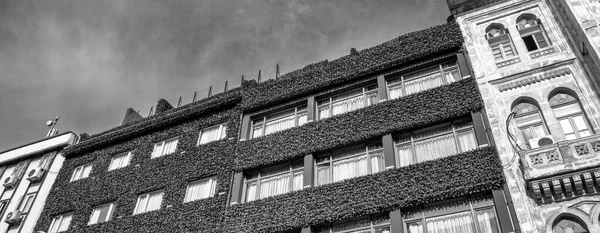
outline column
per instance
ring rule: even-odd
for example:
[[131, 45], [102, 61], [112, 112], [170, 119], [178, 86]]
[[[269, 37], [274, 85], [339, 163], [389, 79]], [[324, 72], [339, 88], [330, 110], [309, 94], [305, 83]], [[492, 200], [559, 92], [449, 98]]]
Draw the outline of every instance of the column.
[[383, 136], [383, 144], [384, 156], [385, 166], [386, 170], [393, 169], [394, 169], [396, 164], [395, 161], [395, 152], [393, 138], [391, 134], [388, 134]]
[[396, 211], [391, 211], [389, 215], [391, 224], [390, 229], [392, 233], [403, 233], [404, 231], [404, 226], [402, 215], [400, 210], [394, 210]]
[[467, 56], [465, 51], [461, 49], [457, 54], [457, 61], [461, 75], [461, 78], [463, 78], [467, 76], [472, 76], [470, 67], [466, 57]]
[[507, 203], [503, 190], [493, 190], [493, 199], [496, 210], [497, 217], [500, 224], [501, 232], [514, 232], [514, 228], [512, 222]]
[[388, 99], [387, 92], [387, 87], [385, 78], [386, 77], [382, 74], [377, 77], [378, 93], [379, 97], [379, 101], [382, 102], [386, 101]]
[[482, 113], [480, 112], [472, 112], [471, 114], [473, 122], [473, 125], [476, 137], [478, 144], [479, 147], [489, 146], [490, 144], [488, 139], [487, 130], [483, 117], [484, 117]]
[[240, 136], [239, 134], [240, 141], [244, 141], [244, 140], [248, 139], [249, 135], [250, 124], [251, 122], [249, 114], [242, 114], [242, 120], [241, 125]]
[[233, 186], [232, 189], [230, 204], [232, 205], [234, 204], [238, 204], [242, 202], [241, 197], [242, 199], [242, 194], [244, 177], [242, 172], [238, 172], [234, 174]]
[[310, 122], [315, 121], [316, 117], [315, 113], [316, 107], [315, 97], [314, 96], [310, 96], [308, 97], [307, 110], [307, 122]]
[[304, 172], [303, 177], [304, 179], [303, 184], [303, 188], [307, 188], [315, 186], [314, 185], [314, 158], [312, 154], [309, 154], [304, 156]]
[[301, 233], [311, 233], [311, 228], [309, 227], [304, 227], [303, 229], [302, 227]]

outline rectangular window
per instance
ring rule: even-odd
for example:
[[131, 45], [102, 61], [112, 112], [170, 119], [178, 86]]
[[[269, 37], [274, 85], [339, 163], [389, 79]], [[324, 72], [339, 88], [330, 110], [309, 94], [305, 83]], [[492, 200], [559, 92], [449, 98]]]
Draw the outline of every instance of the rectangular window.
[[53, 218], [52, 222], [48, 231], [48, 233], [54, 233], [67, 231], [69, 227], [73, 214], [74, 213], [67, 213], [69, 214], [60, 215]]
[[33, 203], [36, 196], [36, 193], [32, 193], [30, 194], [25, 195], [21, 202], [19, 206], [19, 210], [23, 213], [28, 213]]
[[0, 216], [3, 216], [4, 215], [4, 211], [6, 210], [8, 203], [9, 200], [3, 200], [1, 201], [0, 202]]
[[445, 157], [475, 149], [478, 147], [472, 123], [469, 118], [464, 120], [456, 121], [452, 123], [448, 123], [426, 128], [409, 133], [400, 134], [395, 137], [397, 162], [397, 167], [413, 164]]
[[214, 196], [216, 188], [216, 177], [210, 177], [212, 178], [203, 179], [198, 181], [190, 182], [187, 187], [186, 194], [184, 199], [184, 203], [207, 198]]
[[381, 142], [376, 142], [335, 151], [328, 155], [317, 158], [316, 167], [316, 175], [317, 185], [321, 185], [339, 181], [350, 178], [376, 173], [385, 170], [383, 151], [383, 147]]
[[505, 35], [489, 39], [488, 41], [492, 50], [493, 55], [496, 60], [500, 60], [511, 57], [516, 56], [516, 53], [513, 45], [510, 39], [509, 34], [505, 34]]
[[114, 214], [115, 203], [108, 203], [106, 204], [100, 205], [95, 207], [90, 217], [90, 219], [88, 225], [110, 221], [112, 217], [113, 212]]
[[487, 200], [477, 202], [473, 201], [465, 203], [457, 203], [453, 205], [447, 205], [434, 207], [427, 210], [405, 214], [404, 219], [408, 233], [441, 232], [479, 233], [500, 233], [499, 225], [495, 214], [495, 210], [491, 200]]
[[385, 233], [390, 233], [390, 223], [389, 214], [378, 214], [374, 215], [356, 218], [348, 220], [337, 221], [332, 223], [316, 227], [314, 232], [319, 233]]
[[226, 134], [227, 126], [224, 124], [220, 124], [222, 125], [218, 125], [206, 128], [201, 130], [200, 133], [197, 145], [205, 144], [210, 142], [219, 140], [224, 139], [228, 136]]
[[284, 110], [276, 113], [258, 117], [254, 117], [252, 120], [252, 138], [256, 138], [261, 136], [270, 134], [294, 127], [304, 125], [307, 121], [307, 115], [306, 106], [301, 106]]
[[171, 139], [156, 143], [154, 146], [153, 152], [152, 153], [151, 158], [156, 158], [165, 155], [170, 154], [175, 152], [178, 142], [178, 138], [174, 138], [172, 139]]
[[460, 80], [461, 77], [456, 60], [448, 63], [438, 65], [430, 67], [414, 72], [393, 78], [387, 81], [387, 86], [390, 99], [395, 99], [404, 96], [423, 91], [451, 83]]
[[128, 166], [131, 158], [132, 154], [131, 152], [125, 152], [127, 153], [123, 153], [113, 156], [110, 163], [108, 170], [109, 171]]
[[378, 94], [377, 85], [371, 85], [366, 87], [356, 89], [340, 94], [327, 98], [321, 99], [317, 101], [317, 111], [318, 119], [322, 119], [341, 114], [359, 109], [368, 106], [375, 104], [379, 102], [379, 98]]
[[528, 51], [534, 51], [543, 48], [547, 47], [549, 45], [544, 31], [542, 30], [541, 25], [537, 25], [535, 26], [531, 26], [520, 30], [520, 33]]
[[299, 160], [291, 163], [270, 167], [253, 172], [250, 172], [246, 175], [244, 188], [245, 200], [247, 202], [253, 201], [259, 199], [277, 195], [293, 191], [299, 190], [303, 188], [303, 160]]
[[159, 191], [143, 194], [139, 196], [136, 205], [134, 212], [134, 215], [137, 214], [143, 213], [160, 209], [161, 207], [164, 191], [160, 190], [162, 191]]
[[76, 167], [71, 178], [71, 182], [82, 179], [87, 178], [91, 172], [93, 164], [92, 166], [91, 162], [90, 164], [86, 164]]

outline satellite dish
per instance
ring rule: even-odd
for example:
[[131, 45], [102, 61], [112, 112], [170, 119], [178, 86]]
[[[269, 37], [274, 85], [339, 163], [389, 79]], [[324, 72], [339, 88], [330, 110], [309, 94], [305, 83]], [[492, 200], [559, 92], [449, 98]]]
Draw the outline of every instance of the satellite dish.
[[46, 124], [48, 127], [52, 126], [54, 122], [52, 120], [48, 120], [46, 123]]

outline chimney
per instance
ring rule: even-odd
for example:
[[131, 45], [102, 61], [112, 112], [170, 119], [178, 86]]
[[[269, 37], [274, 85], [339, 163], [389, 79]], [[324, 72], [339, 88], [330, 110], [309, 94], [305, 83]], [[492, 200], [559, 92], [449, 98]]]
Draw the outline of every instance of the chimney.
[[132, 108], [128, 108], [126, 111], [124, 118], [121, 125], [124, 125], [129, 124], [140, 119], [143, 119], [143, 117], [133, 109]]

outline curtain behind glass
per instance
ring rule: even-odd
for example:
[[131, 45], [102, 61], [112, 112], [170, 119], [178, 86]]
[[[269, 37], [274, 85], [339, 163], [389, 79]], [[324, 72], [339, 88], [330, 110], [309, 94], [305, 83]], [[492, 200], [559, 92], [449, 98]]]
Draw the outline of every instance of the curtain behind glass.
[[63, 217], [59, 226], [57, 232], [60, 232], [68, 230], [70, 223], [72, 219], [72, 215], [70, 213], [69, 215], [63, 216]]
[[84, 165], [83, 167], [82, 176], [79, 178], [84, 178], [88, 177], [91, 172], [92, 168], [92, 165]]
[[202, 133], [199, 144], [204, 144], [213, 141], [218, 140], [218, 139], [220, 135], [220, 128], [219, 126], [203, 130]]
[[255, 200], [256, 200], [256, 193], [257, 183], [255, 182], [251, 182], [253, 183], [247, 183], [246, 192], [246, 201], [249, 202]]
[[327, 163], [325, 164], [317, 165], [317, 185], [321, 185], [330, 183], [331, 182], [330, 175], [330, 167], [329, 163]]
[[405, 82], [406, 95], [410, 95], [410, 94], [422, 91], [440, 86], [444, 85], [444, 82], [440, 72], [435, 72], [437, 73], [430, 74], [416, 79], [410, 80]]
[[475, 233], [473, 220], [469, 212], [465, 212], [433, 218], [431, 218], [426, 220], [427, 232], [430, 233]]
[[364, 175], [368, 174], [368, 161], [365, 155], [336, 161], [333, 162], [333, 182], [336, 182], [345, 179]]
[[402, 96], [402, 85], [398, 84], [398, 85], [388, 87], [389, 91], [390, 99], [394, 99], [398, 98]]
[[398, 146], [397, 148], [400, 165], [402, 168], [402, 166], [406, 166], [414, 163], [414, 162], [411, 145], [406, 145], [402, 146]]
[[420, 141], [414, 143], [416, 156], [418, 163], [425, 161], [432, 160], [444, 157], [451, 155], [457, 154], [457, 150], [453, 134], [448, 134]]
[[325, 104], [327, 105], [321, 106], [319, 106], [318, 109], [318, 118], [321, 119], [328, 118], [329, 116], [329, 105]]
[[293, 174], [293, 185], [292, 189], [293, 191], [300, 190], [303, 188], [303, 171], [298, 171]]
[[160, 192], [162, 193], [156, 193], [150, 194], [150, 198], [149, 196], [148, 201], [147, 207], [145, 211], [151, 211], [160, 209], [162, 201], [162, 198], [164, 193]]
[[411, 223], [407, 225], [408, 233], [423, 233], [423, 226], [421, 222], [417, 222], [415, 223]]
[[102, 210], [102, 208], [95, 208], [93, 211], [92, 216], [90, 218], [89, 224], [99, 223], [98, 222], [99, 219], [100, 213]]
[[190, 184], [187, 190], [184, 202], [189, 202], [195, 200], [211, 197], [214, 193], [215, 183], [213, 179], [208, 179], [199, 182], [191, 183]]
[[114, 157], [113, 158], [110, 165], [108, 170], [113, 170], [119, 168], [124, 167], [128, 165], [130, 160], [130, 153], [123, 153], [125, 154], [118, 155]]
[[495, 214], [494, 209], [487, 209], [485, 210], [481, 210], [476, 212], [477, 219], [477, 223], [481, 232], [479, 233], [498, 233], [500, 232], [498, 228], [497, 222]]
[[467, 130], [469, 131], [457, 132], [457, 133], [459, 144], [460, 144], [461, 152], [465, 152], [471, 150], [476, 149], [478, 145], [473, 130]]
[[272, 121], [267, 121], [266, 124], [265, 131], [265, 135], [291, 128], [295, 126], [295, 117], [294, 115], [290, 115], [290, 116]]
[[139, 197], [135, 211], [136, 214], [144, 212], [144, 210], [147, 204], [148, 196], [149, 195], [143, 195]]
[[337, 102], [332, 103], [332, 114], [333, 116], [355, 110], [364, 107], [364, 96], [360, 95], [343, 101]]
[[259, 197], [264, 198], [284, 193], [289, 192], [290, 184], [289, 185], [290, 180], [289, 173], [285, 173], [285, 174], [275, 176], [264, 179], [261, 179], [260, 184], [260, 193]]
[[382, 152], [378, 153], [374, 153], [370, 155], [371, 169], [371, 174], [378, 173], [376, 172], [384, 171], [385, 169], [384, 159], [383, 154]]

